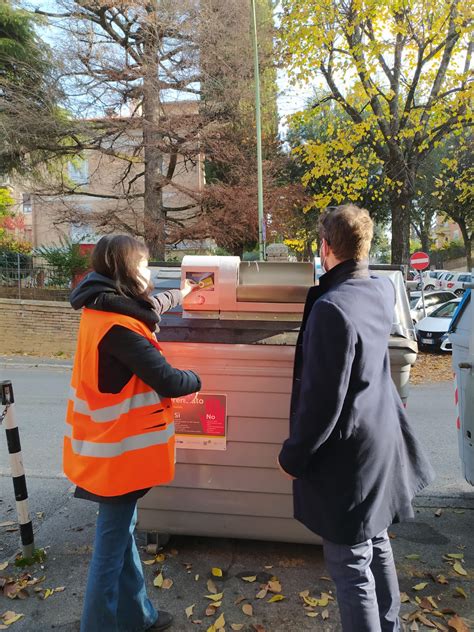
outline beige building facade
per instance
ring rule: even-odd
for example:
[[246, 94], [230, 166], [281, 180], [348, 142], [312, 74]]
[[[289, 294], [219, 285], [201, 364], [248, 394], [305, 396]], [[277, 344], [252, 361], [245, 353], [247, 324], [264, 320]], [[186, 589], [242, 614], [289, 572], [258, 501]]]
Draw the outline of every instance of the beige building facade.
[[[134, 125], [134, 119], [118, 118], [111, 122], [124, 130], [110, 148], [114, 151], [85, 150], [81, 157], [70, 161], [65, 167], [63, 177], [68, 190], [71, 194], [63, 195], [53, 194], [44, 183], [8, 183], [15, 201], [14, 213], [24, 218], [25, 228], [21, 237], [31, 242], [34, 248], [59, 244], [65, 238], [80, 243], [94, 243], [104, 234], [123, 232], [142, 234], [144, 210], [143, 197], [143, 159], [136, 149], [141, 143], [141, 129]], [[199, 210], [199, 199], [205, 185], [204, 158], [197, 148], [193, 153], [193, 159], [178, 155], [171, 184], [162, 189], [162, 204], [168, 208], [191, 207], [187, 210], [168, 214], [184, 222], [194, 222]], [[198, 112], [198, 102], [177, 102], [163, 106], [164, 114], [172, 126], [172, 119], [179, 116], [180, 123], [196, 116]], [[170, 244], [170, 249], [175, 253], [183, 250], [212, 248], [212, 244], [207, 241]], [[169, 165], [169, 156], [163, 156], [162, 173], [166, 177]]]

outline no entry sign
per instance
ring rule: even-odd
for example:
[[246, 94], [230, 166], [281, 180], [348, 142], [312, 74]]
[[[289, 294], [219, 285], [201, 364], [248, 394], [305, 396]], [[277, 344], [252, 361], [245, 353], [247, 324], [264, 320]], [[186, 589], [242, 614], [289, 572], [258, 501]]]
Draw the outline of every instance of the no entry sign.
[[426, 252], [418, 251], [413, 254], [410, 258], [410, 265], [413, 269], [418, 270], [423, 270], [429, 267], [430, 261], [429, 255]]

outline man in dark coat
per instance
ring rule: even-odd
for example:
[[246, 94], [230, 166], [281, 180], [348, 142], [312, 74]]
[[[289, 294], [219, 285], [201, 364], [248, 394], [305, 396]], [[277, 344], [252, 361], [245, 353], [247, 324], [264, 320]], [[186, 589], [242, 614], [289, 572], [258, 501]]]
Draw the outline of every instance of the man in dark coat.
[[320, 278], [320, 285], [309, 290], [296, 350], [290, 421], [290, 435], [283, 445], [279, 458], [280, 467], [294, 479], [294, 517], [322, 537], [326, 563], [336, 585], [339, 608], [344, 632], [393, 632], [399, 630], [399, 589], [387, 527], [393, 523], [414, 517], [411, 502], [415, 494], [432, 481], [433, 471], [410, 428], [401, 402], [390, 376], [388, 341], [393, 320], [395, 293], [392, 281], [370, 275], [367, 263], [373, 231], [373, 224], [368, 212], [351, 204], [326, 211], [321, 220], [322, 258], [326, 273]]

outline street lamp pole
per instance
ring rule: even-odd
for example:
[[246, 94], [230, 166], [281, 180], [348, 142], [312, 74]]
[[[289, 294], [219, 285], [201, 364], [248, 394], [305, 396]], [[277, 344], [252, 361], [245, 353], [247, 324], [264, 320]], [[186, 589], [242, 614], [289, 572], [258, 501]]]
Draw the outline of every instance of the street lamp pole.
[[255, 92], [256, 127], [257, 143], [257, 166], [258, 188], [258, 230], [259, 252], [260, 260], [265, 260], [265, 243], [264, 220], [263, 195], [263, 179], [262, 156], [262, 140], [261, 117], [260, 84], [257, 32], [256, 5], [256, 0], [251, 0], [252, 28], [252, 38], [254, 53], [254, 70]]

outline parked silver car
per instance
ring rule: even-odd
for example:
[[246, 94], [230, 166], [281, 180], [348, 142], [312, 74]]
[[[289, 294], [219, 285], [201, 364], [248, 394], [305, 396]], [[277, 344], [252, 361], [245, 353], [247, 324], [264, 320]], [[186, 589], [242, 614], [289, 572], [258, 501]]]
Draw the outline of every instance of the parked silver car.
[[[434, 291], [436, 292], [425, 293], [425, 301], [426, 315], [430, 314], [440, 305], [453, 299], [457, 298], [453, 292], [449, 291]], [[425, 316], [423, 312], [423, 304], [420, 290], [415, 292], [411, 292], [410, 297], [410, 312], [414, 325]]]

